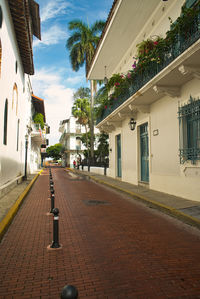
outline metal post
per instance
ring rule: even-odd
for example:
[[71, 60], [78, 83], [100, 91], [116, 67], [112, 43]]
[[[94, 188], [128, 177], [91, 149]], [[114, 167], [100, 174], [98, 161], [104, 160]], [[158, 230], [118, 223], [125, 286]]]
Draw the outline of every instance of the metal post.
[[58, 208], [54, 208], [53, 211], [54, 216], [53, 221], [53, 237], [52, 246], [51, 244], [50, 248], [58, 248], [60, 247], [59, 240], [59, 224], [58, 219], [59, 221], [59, 210]]
[[62, 290], [61, 295], [61, 299], [77, 299], [78, 297], [78, 290], [76, 289], [77, 288], [71, 285], [66, 285]]
[[52, 193], [51, 194], [51, 208], [50, 213], [53, 213], [54, 208], [55, 196], [54, 192]]
[[53, 193], [54, 193], [54, 188], [52, 184], [50, 186], [50, 192]]
[[24, 180], [27, 180], [27, 160], [28, 146], [28, 136], [26, 133], [25, 138], [25, 167]]
[[104, 163], [104, 174], [106, 177], [106, 163]]

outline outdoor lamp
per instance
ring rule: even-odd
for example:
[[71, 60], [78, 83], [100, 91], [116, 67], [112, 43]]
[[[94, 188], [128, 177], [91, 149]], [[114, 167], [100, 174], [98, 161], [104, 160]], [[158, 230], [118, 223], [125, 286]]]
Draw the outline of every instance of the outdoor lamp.
[[135, 122], [134, 118], [131, 118], [129, 124], [130, 129], [133, 131], [135, 129], [136, 125], [136, 120]]
[[105, 68], [105, 74], [104, 81], [103, 81], [105, 85], [108, 83], [108, 79], [106, 75], [106, 65]]

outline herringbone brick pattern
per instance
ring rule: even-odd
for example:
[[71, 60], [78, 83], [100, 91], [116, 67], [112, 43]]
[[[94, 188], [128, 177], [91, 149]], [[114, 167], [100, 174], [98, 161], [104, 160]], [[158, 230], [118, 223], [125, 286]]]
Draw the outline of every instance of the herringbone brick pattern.
[[179, 222], [132, 201], [115, 192], [87, 180], [71, 177], [62, 169], [52, 169], [55, 191], [55, 205], [60, 211], [59, 224], [62, 249], [50, 251], [46, 249], [52, 240], [52, 216], [47, 215], [50, 209], [49, 192], [49, 173], [46, 169], [35, 183], [5, 236], [0, 245], [0, 298], [59, 298], [60, 290], [67, 284], [75, 285], [78, 289], [80, 298], [107, 298], [111, 299], [142, 298], [200, 298], [200, 233]]

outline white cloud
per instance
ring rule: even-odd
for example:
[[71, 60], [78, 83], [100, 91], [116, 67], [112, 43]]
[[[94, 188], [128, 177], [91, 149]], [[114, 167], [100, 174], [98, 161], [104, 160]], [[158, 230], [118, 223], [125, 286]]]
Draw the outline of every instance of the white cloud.
[[50, 127], [51, 132], [49, 136], [50, 141], [50, 145], [52, 145], [59, 142], [59, 137], [60, 139], [61, 133], [57, 130], [59, 130], [59, 124], [61, 120], [68, 118], [71, 114], [71, 108], [72, 106], [74, 89], [68, 88], [63, 84], [62, 78], [58, 72], [58, 69], [56, 72], [52, 69], [42, 69], [37, 71], [35, 75], [32, 80], [34, 94], [44, 99], [45, 107], [46, 120]]
[[42, 40], [36, 39], [33, 42], [33, 47], [36, 48], [40, 47], [41, 46], [46, 46], [58, 44], [60, 41], [65, 40], [67, 39], [68, 35], [66, 31], [57, 25], [52, 25], [48, 30], [43, 32], [42, 35]]
[[75, 85], [79, 83], [84, 82], [86, 79], [84, 73], [83, 75], [72, 77], [68, 77], [66, 80], [66, 82], [70, 84]]
[[67, 13], [67, 7], [68, 9], [71, 5], [68, 1], [64, 0], [51, 0], [53, 1], [49, 1], [48, 4], [44, 6], [41, 10], [41, 22], [44, 22], [48, 20], [56, 17], [56, 19], [59, 15], [63, 15]]

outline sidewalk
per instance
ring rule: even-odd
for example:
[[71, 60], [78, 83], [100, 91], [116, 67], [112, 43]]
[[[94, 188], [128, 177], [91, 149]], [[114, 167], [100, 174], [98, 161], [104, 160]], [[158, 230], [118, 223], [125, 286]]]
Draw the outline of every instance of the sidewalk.
[[31, 188], [38, 176], [40, 172], [36, 172], [36, 173], [28, 175], [27, 180], [24, 181], [15, 187], [9, 192], [7, 194], [0, 198], [0, 241], [8, 227], [15, 215], [23, 201], [23, 200]]
[[144, 203], [150, 207], [157, 209], [182, 221], [188, 224], [196, 227], [200, 229], [200, 202], [189, 200], [164, 193], [152, 190], [144, 187], [124, 182], [120, 180], [116, 179], [103, 175], [101, 175], [90, 172], [79, 170], [69, 169], [73, 172], [77, 172], [75, 173], [86, 176], [98, 183], [103, 184], [112, 188], [130, 195], [136, 200], [138, 200]]

